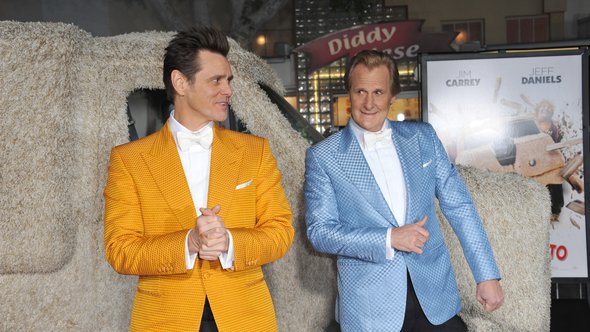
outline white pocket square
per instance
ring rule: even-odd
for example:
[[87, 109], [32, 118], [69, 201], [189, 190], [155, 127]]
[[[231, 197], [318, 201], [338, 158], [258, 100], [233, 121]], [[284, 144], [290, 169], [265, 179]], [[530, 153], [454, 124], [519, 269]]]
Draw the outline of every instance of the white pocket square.
[[250, 180], [246, 182], [238, 185], [234, 188], [237, 190], [239, 190], [244, 188], [250, 185], [253, 181], [254, 180]]
[[422, 164], [422, 167], [425, 168], [429, 166], [432, 162], [432, 160], [431, 160], [427, 161], [428, 162]]

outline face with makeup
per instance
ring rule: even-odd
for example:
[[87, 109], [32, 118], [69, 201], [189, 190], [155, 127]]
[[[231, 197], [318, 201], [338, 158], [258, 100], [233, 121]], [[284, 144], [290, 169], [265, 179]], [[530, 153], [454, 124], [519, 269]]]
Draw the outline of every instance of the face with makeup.
[[197, 60], [200, 69], [190, 78], [188, 78], [178, 70], [172, 71], [172, 82], [176, 90], [175, 105], [175, 118], [186, 127], [191, 130], [197, 130], [211, 121], [223, 121], [227, 118], [229, 102], [232, 92], [230, 85], [231, 80], [233, 77], [230, 65], [225, 56], [207, 50], [203, 50], [197, 53]]
[[351, 116], [358, 125], [366, 130], [374, 132], [381, 130], [388, 113], [389, 108], [396, 98], [391, 91], [391, 83], [390, 72], [386, 65], [380, 65], [370, 68], [363, 64], [358, 64], [351, 72], [349, 78], [350, 87], [349, 92], [351, 103]]

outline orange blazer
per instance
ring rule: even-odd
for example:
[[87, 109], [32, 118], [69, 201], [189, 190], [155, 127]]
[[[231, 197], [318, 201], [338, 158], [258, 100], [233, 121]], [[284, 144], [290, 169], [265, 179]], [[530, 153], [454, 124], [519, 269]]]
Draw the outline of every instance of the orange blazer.
[[281, 176], [266, 139], [226, 130], [214, 125], [214, 138], [212, 148], [208, 200], [209, 208], [220, 204], [221, 210], [219, 214], [232, 234], [235, 252], [234, 270], [222, 270], [219, 261], [211, 262], [197, 259], [193, 270], [187, 270], [185, 260], [185, 239], [188, 230], [196, 225], [196, 213], [174, 139], [167, 123], [161, 130], [145, 138], [112, 148], [107, 183], [104, 193], [105, 201], [104, 234], [106, 258], [117, 273], [139, 276], [131, 320], [131, 331], [198, 331], [206, 295], [220, 331], [277, 331], [277, 326], [272, 301], [260, 267], [285, 255], [293, 241], [292, 215], [281, 184]]

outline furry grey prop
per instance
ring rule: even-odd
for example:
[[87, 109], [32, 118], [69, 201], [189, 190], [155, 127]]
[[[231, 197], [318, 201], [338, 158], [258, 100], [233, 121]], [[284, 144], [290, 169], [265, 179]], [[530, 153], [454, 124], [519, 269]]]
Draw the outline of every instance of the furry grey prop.
[[551, 298], [550, 259], [548, 254], [549, 242], [550, 198], [547, 189], [542, 185], [530, 179], [514, 174], [504, 174], [484, 171], [473, 168], [458, 167], [459, 171], [469, 190], [482, 219], [495, 254], [502, 278], [501, 282], [505, 295], [505, 303], [501, 308], [491, 314], [485, 313], [475, 297], [476, 286], [458, 241], [449, 225], [438, 210], [439, 216], [458, 282], [462, 300], [462, 310], [461, 315], [471, 331], [528, 331], [532, 332], [549, 331]]
[[32, 24], [4, 23], [0, 28], [0, 103], [2, 110], [2, 120], [0, 124], [0, 149], [2, 153], [0, 167], [0, 206], [2, 213], [0, 227], [0, 273], [21, 273], [52, 272], [60, 269], [71, 259], [74, 252], [76, 227], [76, 208], [73, 204], [74, 196], [80, 185], [72, 177], [71, 170], [76, 168], [77, 161], [74, 151], [79, 149], [74, 124], [75, 116], [67, 116], [73, 108], [71, 95], [76, 73], [73, 67], [71, 54], [79, 54], [82, 40], [89, 35], [72, 26], [62, 26], [55, 28], [42, 24]]

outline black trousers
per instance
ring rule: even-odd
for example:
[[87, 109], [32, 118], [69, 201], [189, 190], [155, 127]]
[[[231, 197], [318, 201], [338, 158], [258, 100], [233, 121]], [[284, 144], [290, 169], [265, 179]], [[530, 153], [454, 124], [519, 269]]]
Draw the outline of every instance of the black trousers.
[[407, 281], [408, 288], [407, 291], [406, 310], [404, 319], [404, 323], [400, 332], [466, 332], [467, 328], [462, 319], [456, 315], [441, 325], [434, 325], [429, 322], [422, 309], [419, 303], [412, 283], [408, 273]]
[[206, 297], [202, 316], [201, 323], [199, 331], [202, 332], [218, 332], [218, 329], [216, 325], [214, 317], [207, 298]]

